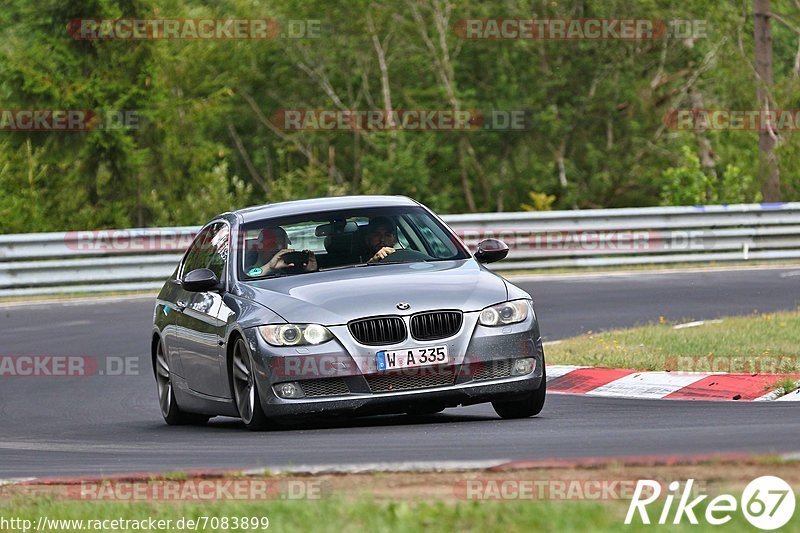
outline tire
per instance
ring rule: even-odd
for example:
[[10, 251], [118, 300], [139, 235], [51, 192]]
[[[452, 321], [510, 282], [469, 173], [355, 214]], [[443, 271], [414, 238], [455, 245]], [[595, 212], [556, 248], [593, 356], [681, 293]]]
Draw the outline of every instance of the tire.
[[260, 431], [271, 429], [274, 425], [270, 419], [266, 416], [263, 410], [260, 397], [253, 370], [253, 363], [247, 345], [243, 339], [238, 337], [234, 345], [231, 361], [231, 384], [234, 400], [240, 417], [248, 429], [252, 431]]
[[154, 363], [154, 369], [161, 413], [167, 425], [202, 425], [208, 422], [209, 416], [184, 412], [180, 408], [175, 398], [171, 377], [172, 375], [163, 345], [163, 341], [159, 340], [156, 350], [156, 355]]
[[542, 381], [540, 387], [536, 390], [529, 393], [517, 400], [491, 402], [496, 413], [503, 419], [514, 419], [531, 417], [539, 414], [544, 407], [546, 396], [546, 377], [543, 370]]

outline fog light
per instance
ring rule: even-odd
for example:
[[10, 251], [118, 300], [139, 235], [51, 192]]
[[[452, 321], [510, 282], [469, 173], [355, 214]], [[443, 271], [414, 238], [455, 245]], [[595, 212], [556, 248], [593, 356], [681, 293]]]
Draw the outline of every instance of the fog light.
[[302, 398], [304, 394], [301, 388], [298, 383], [294, 382], [289, 382], [285, 383], [281, 383], [273, 387], [277, 395], [282, 398]]
[[522, 359], [515, 359], [512, 372], [513, 375], [523, 375], [531, 373], [535, 368], [535, 358], [524, 358]]

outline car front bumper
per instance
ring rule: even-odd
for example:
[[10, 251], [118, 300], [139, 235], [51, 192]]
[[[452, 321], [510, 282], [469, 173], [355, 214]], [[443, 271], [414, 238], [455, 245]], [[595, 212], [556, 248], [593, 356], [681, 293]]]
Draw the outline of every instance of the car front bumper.
[[[536, 390], [542, 385], [544, 357], [536, 316], [532, 312], [526, 321], [509, 326], [491, 328], [477, 325], [477, 313], [464, 313], [463, 329], [453, 338], [427, 342], [406, 341], [400, 346], [368, 347], [355, 343], [345, 326], [329, 327], [336, 339], [319, 346], [277, 348], [267, 344], [254, 327], [245, 331], [255, 365], [256, 381], [265, 415], [276, 418], [290, 418], [309, 415], [344, 414], [361, 415], [444, 408], [517, 398]], [[452, 360], [447, 366], [419, 367], [398, 372], [379, 372], [374, 364], [375, 352], [386, 349], [433, 346], [447, 344]], [[314, 388], [314, 395], [297, 398], [282, 398], [276, 392], [276, 385], [298, 382], [303, 390]], [[535, 360], [533, 371], [523, 375], [512, 375], [513, 361], [524, 358]]]

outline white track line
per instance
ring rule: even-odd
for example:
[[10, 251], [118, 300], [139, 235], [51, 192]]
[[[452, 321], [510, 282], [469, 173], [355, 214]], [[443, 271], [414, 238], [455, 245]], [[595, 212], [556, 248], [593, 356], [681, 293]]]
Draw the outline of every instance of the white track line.
[[697, 321], [690, 322], [676, 325], [671, 328], [677, 330], [682, 329], [702, 326], [706, 324], [713, 324], [720, 323], [723, 321], [718, 319], [717, 320]]
[[785, 395], [774, 400], [776, 401], [782, 401], [786, 402], [795, 401], [800, 401], [800, 389], [791, 392]]
[[266, 467], [242, 471], [245, 476], [261, 475], [267, 472], [275, 474], [326, 474], [345, 473], [349, 474], [379, 472], [433, 472], [479, 470], [491, 468], [510, 462], [510, 459], [499, 459], [495, 460], [473, 461], [434, 461], [349, 464], [306, 465]]
[[590, 368], [583, 366], [556, 365], [555, 365], [546, 365], [546, 372], [548, 380], [563, 376], [575, 370], [583, 368]]
[[4, 479], [0, 479], [0, 486], [13, 485], [17, 484], [24, 483], [36, 480], [38, 478], [34, 478], [16, 478]]
[[659, 372], [642, 372], [628, 375], [601, 386], [585, 394], [595, 396], [618, 396], [642, 398], [662, 398], [685, 387], [691, 385], [708, 376], [704, 373], [694, 374]]

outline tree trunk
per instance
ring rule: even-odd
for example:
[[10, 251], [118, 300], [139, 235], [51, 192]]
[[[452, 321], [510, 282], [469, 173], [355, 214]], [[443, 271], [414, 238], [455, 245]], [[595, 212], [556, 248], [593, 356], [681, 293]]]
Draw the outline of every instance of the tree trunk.
[[[714, 183], [719, 179], [716, 171], [716, 161], [717, 157], [713, 149], [711, 142], [704, 132], [695, 132], [698, 148], [698, 153], [703, 171], [713, 178]], [[702, 94], [696, 87], [690, 86], [688, 90], [688, 94], [693, 110], [699, 110], [704, 109], [704, 99]]]
[[[754, 0], [755, 67], [757, 78], [757, 101], [759, 109], [765, 112], [771, 108], [770, 93], [773, 81], [771, 20], [770, 0]], [[774, 149], [777, 142], [777, 137], [769, 122], [763, 120], [758, 134], [760, 155], [759, 162], [759, 175], [762, 185], [762, 193], [764, 202], [775, 202], [780, 201], [780, 177], [777, 159]]]

